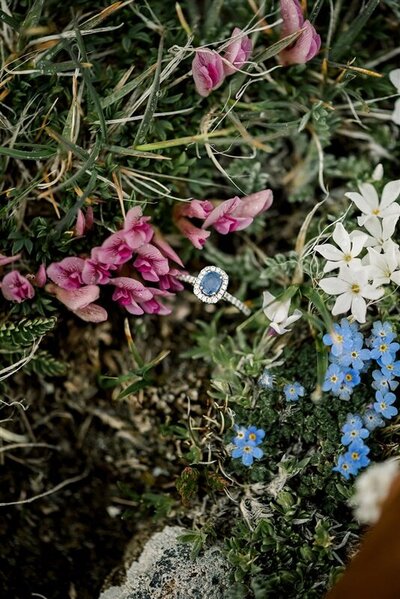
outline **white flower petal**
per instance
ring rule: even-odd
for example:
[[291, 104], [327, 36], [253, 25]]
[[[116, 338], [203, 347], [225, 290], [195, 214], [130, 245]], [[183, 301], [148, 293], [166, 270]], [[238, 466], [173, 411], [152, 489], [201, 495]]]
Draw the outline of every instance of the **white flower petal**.
[[[364, 213], [370, 215], [372, 210], [372, 209], [369, 203], [364, 196], [356, 192], [349, 192], [345, 194], [348, 198], [352, 200], [359, 210]], [[377, 200], [377, 204], [378, 206], [378, 202]]]
[[349, 286], [346, 282], [339, 278], [334, 277], [331, 277], [320, 280], [318, 284], [327, 294], [332, 295], [336, 295], [347, 292]]
[[363, 233], [360, 232], [359, 234], [353, 236], [352, 239], [352, 248], [351, 253], [353, 257], [354, 257], [358, 256], [361, 251], [362, 250], [367, 239], [367, 235]]
[[360, 191], [369, 206], [371, 211], [378, 208], [379, 204], [379, 198], [376, 190], [374, 186], [370, 183], [362, 183], [358, 186]]
[[362, 296], [366, 298], [367, 299], [374, 300], [378, 299], [383, 296], [384, 292], [385, 291], [381, 288], [376, 288], [375, 286], [371, 285], [366, 285], [362, 290]]
[[400, 67], [389, 72], [389, 78], [391, 82], [396, 89], [399, 94], [400, 92]]
[[324, 267], [323, 272], [325, 273], [330, 272], [336, 269], [341, 267], [341, 265], [342, 265], [340, 261], [334, 261], [336, 262], [331, 261], [327, 261]]
[[391, 279], [396, 285], [400, 285], [400, 271], [396, 271], [391, 274]]
[[332, 310], [332, 315], [343, 314], [341, 313], [346, 313], [350, 310], [352, 299], [352, 294], [348, 292], [349, 293], [344, 293], [337, 298], [334, 306]]
[[374, 218], [370, 218], [363, 224], [364, 228], [368, 231], [373, 238], [377, 239], [381, 237], [382, 237], [382, 227], [381, 220], [376, 217], [372, 217]]
[[400, 125], [400, 98], [398, 99], [397, 99], [394, 105], [394, 109], [391, 116], [391, 120], [397, 125]]
[[351, 310], [352, 314], [356, 320], [360, 323], [364, 323], [366, 319], [365, 320], [366, 312], [366, 303], [362, 296], [354, 295], [351, 304]]
[[315, 247], [315, 250], [321, 254], [325, 259], [329, 260], [338, 261], [343, 259], [343, 252], [342, 252], [337, 248], [331, 244], [322, 244], [324, 245], [319, 245]]
[[395, 218], [386, 218], [382, 219], [382, 237], [384, 241], [385, 241], [392, 237], [393, 234], [395, 230], [398, 219], [398, 217], [393, 217]]
[[375, 168], [372, 175], [372, 179], [376, 181], [380, 181], [383, 177], [384, 171], [383, 167], [381, 163], [379, 163]]
[[382, 210], [386, 208], [396, 200], [400, 193], [400, 180], [396, 180], [387, 183], [384, 188], [382, 194], [380, 205], [380, 209]]
[[335, 242], [344, 253], [349, 253], [351, 246], [349, 235], [342, 224], [343, 223], [337, 223], [334, 230], [333, 234], [333, 238]]

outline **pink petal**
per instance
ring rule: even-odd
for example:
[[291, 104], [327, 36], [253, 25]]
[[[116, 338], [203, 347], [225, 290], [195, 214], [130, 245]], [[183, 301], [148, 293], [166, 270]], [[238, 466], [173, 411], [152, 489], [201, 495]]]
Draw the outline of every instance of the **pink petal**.
[[280, 11], [283, 22], [281, 29], [281, 38], [285, 37], [301, 29], [304, 22], [304, 18], [299, 0], [280, 0]]
[[157, 230], [156, 230], [152, 241], [159, 249], [164, 256], [170, 260], [175, 262], [183, 268], [183, 264], [180, 258], [173, 249]]
[[[104, 264], [108, 264], [116, 266], [124, 263], [130, 260], [133, 253], [133, 249], [130, 244], [128, 244], [125, 233], [121, 231], [113, 234], [105, 240], [100, 248], [98, 248], [97, 255], [97, 259]], [[138, 244], [141, 245], [141, 237]]]
[[58, 300], [66, 306], [69, 310], [75, 311], [84, 308], [99, 298], [100, 292], [99, 287], [95, 285], [87, 285], [75, 290], [67, 290], [55, 285], [48, 285], [47, 288], [49, 292], [54, 293]]
[[209, 215], [214, 208], [213, 204], [208, 200], [198, 200], [194, 199], [189, 202], [181, 203], [176, 206], [177, 217], [184, 216], [191, 218], [197, 218], [203, 220]]
[[111, 279], [110, 284], [116, 286], [116, 287], [130, 292], [135, 299], [139, 301], [146, 301], [152, 298], [153, 294], [139, 281], [136, 280], [129, 277], [115, 277], [117, 278]]
[[208, 96], [212, 90], [217, 89], [222, 83], [224, 79], [224, 71], [223, 62], [219, 54], [214, 51], [206, 50], [197, 50], [192, 65], [192, 72], [197, 92], [204, 97]]
[[37, 287], [41, 288], [45, 286], [47, 278], [45, 265], [41, 264], [35, 276], [34, 281]]
[[87, 306], [83, 308], [76, 310], [74, 313], [83, 320], [87, 322], [99, 323], [107, 320], [108, 316], [107, 312], [104, 308], [96, 304], [92, 303]]
[[267, 189], [259, 192], [257, 192], [243, 198], [241, 202], [234, 211], [233, 214], [235, 217], [252, 218], [252, 219], [261, 213], [269, 209], [273, 202], [273, 195], [271, 190]]
[[78, 209], [77, 217], [76, 222], [74, 227], [76, 236], [81, 236], [84, 234], [85, 230], [85, 217], [81, 209]]
[[144, 244], [137, 249], [138, 258], [135, 260], [134, 265], [135, 267], [139, 268], [139, 264], [143, 265], [145, 263], [152, 267], [157, 274], [164, 275], [169, 272], [169, 266], [168, 261], [162, 254], [154, 245], [148, 244]]
[[224, 55], [225, 62], [224, 63], [224, 69], [225, 75], [230, 75], [234, 73], [244, 65], [245, 65], [252, 52], [253, 47], [250, 39], [246, 34], [239, 37], [242, 32], [242, 29], [236, 27], [232, 33], [232, 38], [236, 38], [228, 46]]
[[235, 210], [239, 205], [241, 201], [237, 196], [220, 203], [217, 207], [216, 206], [213, 210], [208, 216], [201, 227], [205, 229], [214, 224], [218, 221], [227, 215], [232, 215]]
[[59, 286], [65, 289], [78, 289], [83, 283], [81, 275], [85, 262], [83, 259], [76, 257], [70, 257], [64, 259], [59, 262], [55, 262], [49, 265], [47, 269], [47, 274], [50, 279]]
[[320, 37], [316, 32], [314, 28], [309, 21], [305, 21], [303, 26], [304, 30], [303, 32], [293, 45], [288, 50], [287, 48], [281, 51], [280, 55], [280, 61], [283, 65], [298, 64], [303, 64], [312, 59], [319, 51], [321, 42]]
[[181, 218], [176, 221], [176, 225], [184, 236], [190, 240], [194, 247], [198, 249], [202, 249], [206, 241], [210, 234], [210, 232], [199, 228], [194, 226], [187, 218]]

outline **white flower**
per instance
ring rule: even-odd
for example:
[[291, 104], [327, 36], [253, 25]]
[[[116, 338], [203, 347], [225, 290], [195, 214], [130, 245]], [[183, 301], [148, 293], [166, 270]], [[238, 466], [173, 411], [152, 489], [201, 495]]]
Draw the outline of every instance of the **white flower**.
[[355, 268], [347, 267], [340, 270], [338, 276], [323, 279], [319, 281], [319, 285], [328, 295], [338, 295], [331, 314], [335, 315], [349, 312], [350, 310], [354, 318], [361, 323], [365, 322], [366, 309], [367, 307], [365, 299], [375, 300], [383, 296], [384, 291], [368, 283], [369, 277], [369, 267]]
[[382, 463], [374, 464], [368, 467], [367, 470], [357, 477], [355, 484], [355, 493], [350, 502], [354, 509], [355, 516], [362, 524], [373, 524], [379, 519], [381, 512], [381, 505], [388, 495], [395, 478], [400, 474], [398, 462], [392, 459]]
[[363, 216], [358, 217], [358, 222], [359, 226], [363, 226], [371, 217], [388, 218], [396, 217], [400, 215], [400, 205], [395, 202], [400, 193], [400, 180], [396, 180], [388, 183], [384, 187], [380, 201], [376, 190], [372, 184], [368, 183], [363, 183], [358, 186], [361, 193], [353, 192], [349, 192], [345, 194], [348, 198], [352, 200], [363, 214]]
[[398, 253], [399, 249], [397, 244], [390, 240], [384, 245], [384, 253], [378, 253], [374, 248], [368, 248], [368, 254], [370, 271], [370, 275], [373, 279], [373, 285], [378, 286], [391, 283], [390, 281], [394, 282], [396, 285], [400, 285], [399, 255]]
[[329, 272], [337, 268], [353, 265], [359, 267], [361, 266], [361, 260], [357, 257], [360, 253], [368, 237], [367, 235], [359, 231], [355, 231], [350, 234], [346, 231], [342, 224], [338, 223], [335, 227], [332, 237], [335, 242], [340, 249], [331, 244], [316, 245], [315, 250], [321, 254], [328, 261], [324, 268], [324, 272]]
[[[392, 70], [389, 74], [389, 78], [391, 82], [395, 87], [398, 94], [400, 94], [400, 68]], [[400, 125], [400, 98], [396, 100], [391, 118], [391, 119], [395, 124]]]
[[289, 314], [291, 299], [283, 300], [281, 301], [276, 299], [272, 294], [267, 291], [265, 291], [263, 295], [263, 310], [265, 314], [270, 321], [270, 326], [276, 333], [280, 335], [291, 330], [287, 327], [302, 317], [302, 312], [296, 308], [290, 317]]
[[385, 244], [390, 241], [396, 227], [399, 216], [396, 217], [380, 219], [376, 217], [369, 219], [364, 225], [364, 227], [370, 234], [366, 242], [366, 247], [374, 247], [378, 252], [382, 251]]
[[372, 179], [376, 181], [380, 181], [383, 177], [384, 173], [383, 167], [381, 163], [378, 163], [374, 170], [372, 175]]

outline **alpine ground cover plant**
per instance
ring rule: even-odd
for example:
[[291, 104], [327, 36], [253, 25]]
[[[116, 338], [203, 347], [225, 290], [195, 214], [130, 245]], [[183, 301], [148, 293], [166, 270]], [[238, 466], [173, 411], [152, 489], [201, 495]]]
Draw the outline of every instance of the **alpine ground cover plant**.
[[[83, 596], [94, 597], [118, 557], [140, 521], [185, 522], [195, 552], [206, 543], [222, 542], [233, 571], [230, 597], [323, 597], [357, 546], [361, 530], [347, 505], [359, 473], [370, 464], [398, 454], [396, 428], [399, 363], [397, 294], [400, 277], [398, 221], [400, 216], [399, 131], [398, 5], [390, 0], [361, 3], [214, 1], [204, 3], [120, 2], [91, 5], [82, 0], [69, 3], [25, 1], [0, 4], [1, 72], [0, 373], [5, 468], [2, 510], [8, 511], [8, 535], [19, 549], [3, 543], [2, 560], [10, 569], [34, 536], [32, 527], [45, 519], [57, 557], [44, 566], [33, 560], [28, 588], [58, 598], [78, 585]], [[185, 279], [211, 263], [229, 275], [228, 291], [252, 311], [248, 318], [223, 300], [213, 305], [199, 302]], [[90, 519], [84, 558], [90, 581], [79, 578], [75, 531]], [[27, 591], [15, 575], [6, 577], [10, 597]], [[102, 548], [96, 530], [114, 530]], [[48, 547], [48, 536], [40, 528], [39, 547]], [[58, 484], [77, 485], [74, 498]], [[38, 496], [56, 488], [44, 501]]]

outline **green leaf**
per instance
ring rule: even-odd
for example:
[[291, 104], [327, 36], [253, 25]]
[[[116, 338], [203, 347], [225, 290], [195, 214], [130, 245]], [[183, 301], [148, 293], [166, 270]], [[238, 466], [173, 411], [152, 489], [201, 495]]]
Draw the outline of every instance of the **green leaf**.
[[379, 4], [380, 0], [369, 0], [359, 14], [351, 23], [343, 33], [339, 35], [334, 45], [331, 53], [331, 57], [336, 60], [342, 56], [346, 52], [350, 52], [354, 41], [365, 25]]
[[53, 329], [57, 321], [55, 317], [49, 318], [37, 318], [29, 320], [24, 318], [18, 322], [6, 322], [0, 325], [0, 346], [2, 347], [6, 346], [14, 349], [25, 348], [32, 345], [37, 340]]
[[57, 153], [57, 149], [50, 146], [40, 145], [36, 144], [32, 144], [31, 147], [33, 149], [21, 150], [14, 148], [0, 147], [0, 155], [6, 155], [17, 159], [34, 160], [47, 159], [53, 156]]

